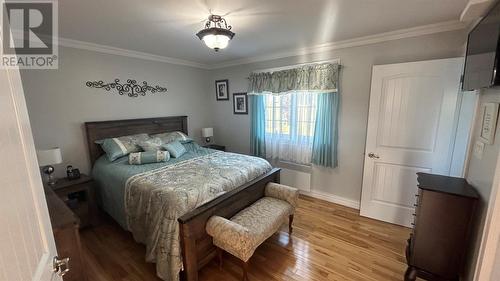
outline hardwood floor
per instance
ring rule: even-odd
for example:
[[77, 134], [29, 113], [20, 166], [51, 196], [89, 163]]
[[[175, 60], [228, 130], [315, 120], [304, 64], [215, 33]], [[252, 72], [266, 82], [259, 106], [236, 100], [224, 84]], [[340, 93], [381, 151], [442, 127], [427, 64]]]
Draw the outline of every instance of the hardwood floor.
[[[285, 224], [280, 232], [275, 234], [257, 249], [250, 261], [249, 270], [249, 279], [257, 281], [272, 280], [380, 280], [402, 280], [406, 268], [404, 254], [405, 245], [410, 229], [361, 217], [356, 210], [305, 196], [301, 197], [295, 217], [293, 234], [290, 238]], [[88, 280], [96, 281], [119, 280], [161, 280], [155, 276], [155, 266], [144, 261], [145, 246], [135, 243], [130, 233], [123, 230], [114, 222], [110, 221], [100, 226], [84, 230], [81, 234], [84, 255], [87, 261]], [[200, 272], [200, 281], [241, 280], [241, 269], [237, 260], [226, 253], [222, 270], [214, 260]]]

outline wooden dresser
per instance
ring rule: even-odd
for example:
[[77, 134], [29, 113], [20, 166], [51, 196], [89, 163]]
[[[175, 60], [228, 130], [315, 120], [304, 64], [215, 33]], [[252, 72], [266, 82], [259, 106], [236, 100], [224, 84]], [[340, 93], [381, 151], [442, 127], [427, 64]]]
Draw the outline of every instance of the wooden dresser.
[[476, 204], [479, 197], [476, 191], [465, 179], [422, 173], [417, 173], [418, 186], [419, 190], [417, 194], [415, 218], [406, 250], [408, 268], [405, 274], [405, 281], [413, 281], [418, 277], [428, 280], [459, 280], [459, 276], [463, 273], [463, 267], [465, 254], [468, 247], [469, 237]]
[[84, 267], [84, 262], [81, 250], [81, 246], [79, 234], [79, 230], [80, 220], [54, 191], [51, 187], [45, 186], [45, 193], [55, 241], [59, 257], [64, 258], [69, 257], [69, 271], [63, 277], [64, 281], [85, 281], [87, 280]]

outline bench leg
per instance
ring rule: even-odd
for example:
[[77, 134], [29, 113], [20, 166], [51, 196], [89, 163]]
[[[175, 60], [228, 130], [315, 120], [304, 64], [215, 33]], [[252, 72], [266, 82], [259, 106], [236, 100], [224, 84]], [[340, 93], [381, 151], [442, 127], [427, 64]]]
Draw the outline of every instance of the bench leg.
[[223, 265], [223, 261], [222, 257], [223, 253], [222, 249], [219, 249], [221, 248], [216, 247], [217, 256], [218, 256], [219, 267], [221, 270]]
[[248, 275], [247, 277], [248, 267], [248, 260], [247, 262], [241, 261], [242, 265], [243, 274], [242, 277], [242, 281], [248, 281]]
[[294, 218], [294, 217], [293, 213], [292, 215], [289, 215], [289, 234], [292, 234], [293, 230], [293, 226], [292, 226]]

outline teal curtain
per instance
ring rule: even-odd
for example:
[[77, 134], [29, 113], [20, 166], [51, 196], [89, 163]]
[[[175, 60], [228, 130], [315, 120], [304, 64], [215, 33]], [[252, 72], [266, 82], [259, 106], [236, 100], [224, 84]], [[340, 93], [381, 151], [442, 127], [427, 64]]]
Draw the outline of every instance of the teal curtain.
[[338, 125], [339, 97], [338, 91], [335, 93], [326, 93], [318, 94], [318, 98], [316, 120], [313, 142], [312, 155], [311, 163], [318, 165], [332, 168], [337, 167], [337, 153], [338, 131]]
[[265, 139], [265, 114], [264, 95], [252, 95], [251, 110], [251, 151], [252, 155], [260, 157], [265, 158], [266, 154]]

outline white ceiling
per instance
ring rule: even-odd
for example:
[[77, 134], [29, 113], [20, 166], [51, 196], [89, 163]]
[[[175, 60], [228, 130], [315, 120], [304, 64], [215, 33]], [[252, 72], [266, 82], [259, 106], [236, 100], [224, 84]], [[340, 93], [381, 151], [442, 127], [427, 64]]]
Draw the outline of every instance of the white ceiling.
[[[468, 0], [203, 0], [141, 0], [59, 0], [59, 33], [60, 37], [191, 61], [203, 64], [218, 64], [235, 60], [286, 51], [386, 32], [442, 22], [459, 20], [460, 15]], [[206, 17], [211, 13], [224, 15], [236, 34], [228, 48], [216, 53], [206, 47], [194, 34], [203, 27]]]

